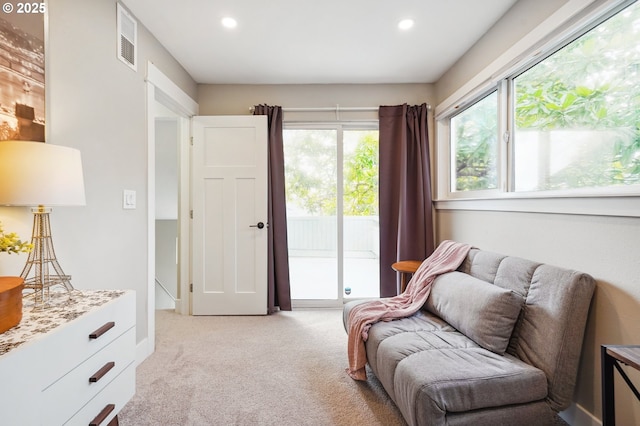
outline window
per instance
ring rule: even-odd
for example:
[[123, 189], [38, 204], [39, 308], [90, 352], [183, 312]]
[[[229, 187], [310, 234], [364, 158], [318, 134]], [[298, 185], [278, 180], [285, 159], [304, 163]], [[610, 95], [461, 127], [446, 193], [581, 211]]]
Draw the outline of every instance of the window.
[[514, 79], [515, 103], [514, 161], [515, 171], [515, 190], [550, 190], [636, 184], [640, 183], [640, 40], [640, 5], [636, 4], [609, 19]]
[[353, 128], [337, 124], [309, 126], [302, 128], [287, 127], [283, 130], [291, 294], [293, 300], [333, 301], [341, 305], [343, 298], [372, 297], [379, 296], [378, 130]]
[[[496, 91], [472, 103], [461, 112], [453, 112], [443, 118], [448, 121], [448, 135], [450, 150], [450, 193], [504, 188], [509, 192], [554, 191], [607, 191], [615, 193], [640, 183], [640, 3], [634, 3], [595, 25], [551, 54], [524, 69], [515, 70], [494, 86]], [[500, 156], [500, 129], [506, 129], [504, 140], [509, 142], [508, 155]], [[499, 170], [506, 170], [505, 185], [501, 185]], [[510, 105], [505, 114], [500, 114], [499, 105]], [[498, 85], [507, 89], [498, 91]]]
[[497, 188], [498, 131], [497, 108], [497, 92], [495, 91], [451, 119], [451, 142], [455, 156], [452, 166], [453, 174], [453, 180], [452, 191], [484, 190]]

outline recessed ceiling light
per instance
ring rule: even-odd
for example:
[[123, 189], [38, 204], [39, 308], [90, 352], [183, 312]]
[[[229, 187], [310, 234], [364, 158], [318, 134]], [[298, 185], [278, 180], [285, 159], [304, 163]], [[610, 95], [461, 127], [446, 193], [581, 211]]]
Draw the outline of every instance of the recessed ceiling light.
[[233, 28], [237, 27], [237, 21], [233, 18], [230, 17], [226, 17], [222, 19], [222, 25], [227, 28]]
[[402, 30], [407, 30], [413, 27], [414, 23], [415, 22], [411, 19], [402, 19], [398, 24], [398, 28]]

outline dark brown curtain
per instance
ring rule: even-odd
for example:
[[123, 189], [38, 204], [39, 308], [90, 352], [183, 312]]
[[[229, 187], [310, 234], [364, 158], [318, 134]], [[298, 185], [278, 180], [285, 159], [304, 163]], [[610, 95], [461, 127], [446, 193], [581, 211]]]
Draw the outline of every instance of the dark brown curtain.
[[277, 306], [281, 310], [291, 311], [291, 304], [289, 270], [285, 189], [284, 168], [282, 110], [280, 106], [257, 105], [254, 109], [254, 115], [266, 115], [268, 120], [268, 225], [268, 312], [273, 313], [277, 311]]
[[423, 260], [434, 251], [434, 243], [428, 132], [427, 123], [427, 105], [411, 106], [406, 104], [395, 106], [380, 106], [379, 111], [379, 163], [380, 243], [380, 297], [396, 296], [398, 275], [390, 266], [400, 260]]

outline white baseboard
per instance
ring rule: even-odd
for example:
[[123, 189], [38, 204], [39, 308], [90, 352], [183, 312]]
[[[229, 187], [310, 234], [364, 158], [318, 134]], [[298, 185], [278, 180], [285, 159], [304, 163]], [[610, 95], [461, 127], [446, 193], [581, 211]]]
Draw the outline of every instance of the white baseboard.
[[568, 409], [558, 414], [564, 420], [571, 426], [602, 426], [602, 421], [598, 419], [580, 405], [575, 403], [573, 403]]
[[149, 347], [149, 340], [147, 337], [137, 344], [136, 349], [136, 366], [140, 365], [147, 357], [151, 355], [152, 352]]

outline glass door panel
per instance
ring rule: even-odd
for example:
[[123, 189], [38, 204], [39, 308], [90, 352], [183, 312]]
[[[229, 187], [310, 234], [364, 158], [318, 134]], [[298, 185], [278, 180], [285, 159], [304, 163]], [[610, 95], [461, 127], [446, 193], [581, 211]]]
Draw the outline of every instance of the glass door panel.
[[286, 184], [289, 260], [292, 299], [311, 299], [334, 300], [338, 299], [337, 187], [337, 131], [333, 129], [329, 130], [301, 130], [289, 129], [284, 132], [285, 178]]
[[330, 128], [316, 129], [284, 129], [284, 143], [285, 173], [291, 294], [293, 300], [341, 301], [346, 298], [379, 297], [379, 231], [378, 208], [378, 130], [350, 130], [337, 125]]
[[379, 227], [378, 204], [378, 131], [366, 130], [344, 130], [343, 135], [343, 239], [344, 248], [343, 263], [344, 285], [344, 298], [379, 297]]

